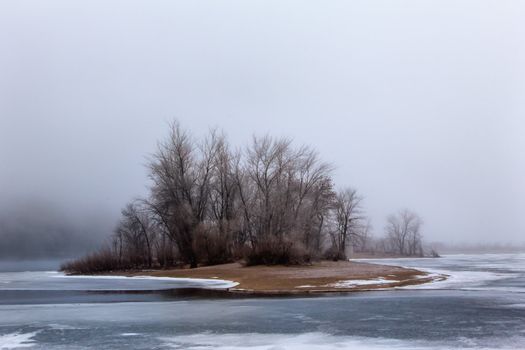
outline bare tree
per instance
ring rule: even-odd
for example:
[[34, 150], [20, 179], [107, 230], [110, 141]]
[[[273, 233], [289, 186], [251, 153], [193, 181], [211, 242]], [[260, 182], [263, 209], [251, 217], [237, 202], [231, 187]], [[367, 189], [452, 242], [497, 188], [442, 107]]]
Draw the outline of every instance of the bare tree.
[[244, 236], [240, 231], [237, 218], [239, 214], [239, 188], [236, 177], [236, 167], [239, 161], [240, 154], [233, 154], [231, 151], [225, 136], [222, 134], [217, 137], [215, 144], [216, 149], [213, 164], [212, 177], [210, 183], [210, 218], [215, 224], [219, 236], [218, 239], [223, 241], [228, 245], [232, 245], [236, 247], [225, 246], [223, 249], [233, 250], [243, 245], [245, 240]]
[[130, 263], [136, 266], [147, 265], [145, 266], [152, 267], [152, 236], [154, 232], [150, 224], [149, 217], [145, 211], [139, 206], [138, 202], [129, 202], [122, 211], [122, 217], [115, 230], [114, 241], [114, 248], [118, 255], [119, 262], [126, 264]]
[[372, 225], [370, 219], [366, 219], [368, 220], [363, 220], [362, 224], [358, 227], [358, 232], [353, 243], [354, 251], [359, 252], [373, 252], [374, 248], [373, 243], [374, 239], [372, 235]]
[[324, 217], [331, 199], [332, 192], [330, 175], [331, 167], [320, 161], [316, 152], [307, 147], [294, 148], [289, 139], [274, 139], [267, 136], [262, 138], [254, 137], [253, 142], [247, 150], [245, 163], [237, 168], [236, 177], [239, 188], [239, 195], [243, 221], [254, 256], [264, 254], [268, 256], [273, 254], [269, 251], [275, 250], [275, 260], [284, 262], [292, 255], [302, 255], [302, 259], [307, 259], [319, 250], [321, 239], [318, 235], [322, 230]]
[[150, 177], [153, 183], [150, 203], [151, 207], [165, 227], [167, 235], [176, 243], [181, 258], [192, 267], [196, 267], [198, 262], [197, 256], [194, 247], [195, 232], [199, 224], [204, 218], [209, 186], [209, 175], [211, 170], [213, 146], [205, 143], [200, 150], [203, 154], [198, 154], [199, 150], [195, 143], [188, 133], [183, 129], [175, 122], [171, 127], [169, 138], [160, 144], [150, 165]]
[[422, 255], [422, 249], [420, 229], [422, 224], [421, 218], [415, 213], [405, 209], [394, 215], [389, 216], [387, 220], [386, 235], [390, 244], [397, 254], [402, 255]]
[[295, 180], [295, 193], [292, 203], [294, 215], [294, 224], [303, 235], [302, 240], [305, 246], [311, 253], [319, 251], [324, 222], [324, 218], [327, 214], [330, 208], [330, 204], [334, 199], [334, 193], [332, 189], [332, 182], [330, 176], [332, 168], [329, 164], [321, 161], [317, 152], [309, 147], [303, 146], [294, 155], [295, 160], [294, 164]]
[[337, 193], [334, 204], [335, 227], [331, 233], [334, 259], [346, 259], [346, 249], [349, 242], [352, 238], [358, 237], [363, 218], [361, 208], [362, 197], [360, 197], [355, 189], [348, 188]]

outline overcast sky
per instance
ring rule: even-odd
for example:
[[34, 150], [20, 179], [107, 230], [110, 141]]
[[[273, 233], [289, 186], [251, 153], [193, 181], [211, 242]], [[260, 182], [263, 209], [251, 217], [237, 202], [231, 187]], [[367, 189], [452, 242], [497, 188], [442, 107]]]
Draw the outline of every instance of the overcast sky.
[[335, 165], [336, 185], [356, 187], [365, 198], [364, 204], [378, 236], [383, 230], [385, 216], [401, 208], [412, 208], [424, 218], [424, 236], [431, 241], [475, 242], [482, 241], [525, 242], [525, 1], [389, 1], [19, 1], [0, 0], [0, 207], [4, 213], [45, 205], [71, 222], [100, 221], [109, 234], [125, 201], [146, 192], [146, 156], [155, 150], [156, 142], [167, 134], [167, 123], [175, 118], [199, 136], [215, 125], [225, 130], [235, 146], [246, 143], [254, 133], [287, 136], [316, 147], [324, 158]]

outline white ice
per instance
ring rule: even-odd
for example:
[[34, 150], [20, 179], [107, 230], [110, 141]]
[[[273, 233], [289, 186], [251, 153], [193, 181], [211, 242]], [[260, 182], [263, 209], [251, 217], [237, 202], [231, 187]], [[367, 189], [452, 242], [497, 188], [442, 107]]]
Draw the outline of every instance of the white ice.
[[202, 284], [202, 288], [213, 289], [225, 289], [237, 286], [239, 283], [227, 280], [222, 280], [217, 277], [213, 277], [209, 279], [199, 278], [164, 277], [146, 276], [136, 275], [138, 276], [123, 276], [101, 275], [66, 275], [62, 273], [58, 273], [52, 277], [57, 277], [71, 279], [77, 278], [80, 279], [98, 279], [102, 280], [106, 279], [113, 280], [128, 280], [126, 281], [139, 280], [164, 281], [171, 282], [181, 282], [191, 284]]
[[0, 290], [144, 290], [182, 288], [194, 287], [210, 289], [225, 289], [235, 287], [238, 283], [231, 281], [216, 279], [181, 278], [140, 276], [129, 277], [125, 276], [110, 276], [66, 275], [60, 272], [48, 271], [38, 272], [0, 272]]
[[[238, 350], [242, 349], [259, 350], [329, 350], [333, 349], [350, 350], [373, 350], [386, 349], [421, 350], [444, 350], [458, 347], [458, 342], [445, 343], [441, 342], [402, 340], [394, 339], [339, 336], [318, 332], [299, 334], [264, 334], [258, 333], [224, 334], [204, 333], [172, 337], [164, 337], [160, 338], [166, 346], [176, 349], [199, 350], [205, 349], [226, 350]], [[467, 348], [473, 345], [477, 349], [494, 349], [505, 350], [516, 349], [518, 345], [523, 343], [523, 337], [513, 339], [506, 339], [504, 345], [500, 339], [495, 339], [495, 344], [480, 343], [470, 344]]]
[[368, 285], [377, 285], [395, 283], [400, 281], [394, 280], [389, 280], [382, 278], [384, 277], [380, 277], [376, 279], [360, 280], [342, 280], [335, 283], [325, 285], [326, 287], [343, 288], [349, 288], [357, 286]]
[[[492, 290], [514, 292], [523, 292], [523, 288], [518, 286], [503, 286], [499, 284], [491, 284], [491, 282], [499, 280], [514, 278], [525, 273], [525, 254], [480, 254], [476, 255], [462, 254], [456, 254], [452, 255], [444, 255], [443, 258], [432, 259], [410, 258], [388, 259], [355, 259], [358, 261], [396, 266], [408, 268], [413, 268], [427, 273], [429, 275], [421, 277], [431, 277], [435, 280], [430, 283], [400, 287], [395, 288], [410, 289], [449, 289], [472, 290]], [[445, 280], [438, 278], [441, 274], [448, 276]]]
[[0, 349], [4, 350], [10, 349], [14, 349], [31, 347], [35, 344], [32, 338], [37, 335], [38, 332], [30, 332], [28, 333], [12, 333], [8, 334], [0, 335]]

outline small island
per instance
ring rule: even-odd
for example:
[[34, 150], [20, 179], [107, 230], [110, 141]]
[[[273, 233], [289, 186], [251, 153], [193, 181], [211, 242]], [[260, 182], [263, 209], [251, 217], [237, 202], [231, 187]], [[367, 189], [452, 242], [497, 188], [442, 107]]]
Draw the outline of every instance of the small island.
[[362, 196], [353, 188], [336, 188], [332, 177], [333, 166], [322, 161], [316, 151], [307, 146], [296, 147], [287, 138], [254, 137], [251, 144], [245, 148], [233, 151], [224, 133], [213, 130], [200, 141], [177, 123], [172, 123], [168, 137], [159, 144], [157, 152], [149, 158], [149, 197], [135, 199], [126, 205], [109, 244], [89, 255], [63, 264], [62, 270], [69, 274], [100, 274], [186, 278], [220, 279], [237, 283], [229, 292], [285, 294], [344, 292], [390, 288], [424, 283], [446, 277], [434, 276], [413, 269], [349, 261], [353, 255], [412, 257], [437, 256], [436, 252], [423, 247], [421, 231], [422, 221], [416, 213], [405, 209], [388, 217], [384, 237], [372, 238], [370, 221], [365, 214]]

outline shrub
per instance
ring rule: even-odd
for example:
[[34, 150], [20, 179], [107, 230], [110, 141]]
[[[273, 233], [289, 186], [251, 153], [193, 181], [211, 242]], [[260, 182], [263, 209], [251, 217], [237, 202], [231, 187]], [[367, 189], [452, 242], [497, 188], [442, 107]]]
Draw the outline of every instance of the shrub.
[[194, 242], [194, 249], [199, 260], [206, 265], [212, 265], [233, 262], [230, 245], [230, 240], [228, 236], [217, 231], [210, 230], [208, 231], [199, 231]]
[[439, 258], [440, 256], [438, 252], [436, 250], [432, 249], [430, 253], [431, 257], [435, 258]]
[[343, 253], [338, 249], [334, 247], [330, 247], [329, 249], [325, 251], [324, 256], [325, 259], [330, 260], [336, 261], [343, 260], [347, 260], [347, 258], [345, 254]]
[[78, 274], [89, 274], [105, 272], [121, 269], [122, 265], [110, 248], [103, 248], [98, 251], [81, 258], [67, 262], [61, 265], [60, 270], [67, 273]]
[[292, 265], [305, 263], [310, 261], [311, 258], [306, 249], [299, 244], [299, 243], [275, 237], [268, 237], [263, 240], [258, 242], [256, 246], [246, 251], [244, 259], [247, 266], [258, 265]]

